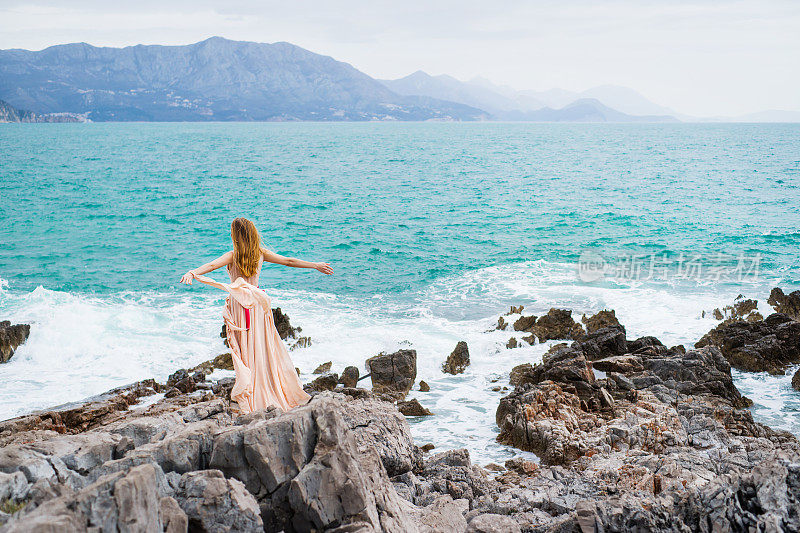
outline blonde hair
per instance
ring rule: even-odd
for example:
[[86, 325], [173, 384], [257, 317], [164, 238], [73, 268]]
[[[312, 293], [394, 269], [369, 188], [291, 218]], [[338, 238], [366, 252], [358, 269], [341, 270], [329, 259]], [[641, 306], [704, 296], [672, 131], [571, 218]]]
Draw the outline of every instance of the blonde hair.
[[233, 220], [231, 224], [231, 236], [233, 243], [233, 262], [239, 270], [246, 278], [254, 275], [258, 268], [260, 258], [262, 253], [259, 233], [253, 222], [245, 218], [240, 217]]

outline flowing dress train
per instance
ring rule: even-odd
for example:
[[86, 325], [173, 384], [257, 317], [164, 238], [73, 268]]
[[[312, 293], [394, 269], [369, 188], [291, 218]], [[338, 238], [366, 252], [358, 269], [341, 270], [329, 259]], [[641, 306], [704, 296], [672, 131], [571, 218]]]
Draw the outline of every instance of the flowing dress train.
[[303, 389], [286, 347], [275, 328], [270, 298], [258, 285], [261, 263], [252, 277], [244, 277], [234, 264], [228, 266], [231, 284], [221, 283], [204, 276], [196, 275], [196, 280], [229, 292], [223, 314], [236, 377], [230, 398], [237, 402], [242, 412], [246, 413], [272, 406], [287, 410], [305, 403], [311, 398]]

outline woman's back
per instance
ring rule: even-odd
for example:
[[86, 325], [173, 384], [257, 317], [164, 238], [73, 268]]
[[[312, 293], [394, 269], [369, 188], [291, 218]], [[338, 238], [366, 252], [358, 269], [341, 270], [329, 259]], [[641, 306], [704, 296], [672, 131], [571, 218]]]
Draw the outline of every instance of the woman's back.
[[235, 262], [231, 262], [227, 267], [231, 282], [235, 281], [237, 278], [241, 277], [248, 283], [257, 287], [259, 286], [259, 277], [261, 269], [264, 260], [260, 257], [254, 274], [248, 277], [243, 274]]

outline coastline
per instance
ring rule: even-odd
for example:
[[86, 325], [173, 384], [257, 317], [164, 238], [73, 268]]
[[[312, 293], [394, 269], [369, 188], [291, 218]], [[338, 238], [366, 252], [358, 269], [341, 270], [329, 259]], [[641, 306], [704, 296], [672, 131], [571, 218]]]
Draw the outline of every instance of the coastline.
[[[414, 442], [401, 399], [419, 395], [415, 362], [398, 375], [396, 360], [387, 374], [368, 360], [374, 390], [337, 385], [338, 376], [325, 364], [308, 388], [314, 396], [309, 404], [285, 413], [270, 409], [238, 417], [229, 404], [230, 377], [214, 378], [218, 368], [229, 368], [224, 356], [173, 374], [164, 385], [151, 379], [112, 391], [93, 400], [0, 422], [0, 486], [9, 502], [22, 506], [14, 515], [1, 515], [9, 531], [55, 523], [76, 525], [101, 519], [87, 502], [96, 497], [114, 502], [102, 518], [108, 524], [144, 521], [166, 529], [190, 522], [237, 531], [317, 528], [322, 530], [447, 531], [521, 531], [622, 530], [677, 531], [705, 524], [736, 523], [745, 528], [779, 524], [787, 530], [800, 525], [792, 503], [800, 499], [800, 443], [794, 435], [755, 422], [748, 408], [751, 402], [735, 387], [728, 358], [742, 365], [726, 339], [744, 329], [770, 338], [772, 327], [800, 329], [796, 320], [784, 314], [756, 315], [753, 306], [738, 301], [719, 313], [722, 320], [698, 348], [668, 347], [652, 336], [629, 340], [613, 312], [603, 312], [575, 321], [570, 313], [554, 309], [536, 318], [517, 307], [498, 319], [497, 328], [528, 342], [561, 341], [551, 346], [540, 364], [509, 367], [511, 389], [503, 392], [496, 414], [500, 442], [538, 455], [533, 462], [520, 455], [501, 464], [474, 464], [467, 449], [438, 451]], [[470, 367], [468, 348], [459, 344], [447, 360], [445, 371], [457, 374]], [[114, 495], [131, 484], [157, 504], [122, 504]], [[793, 362], [800, 360], [800, 334], [786, 337], [785, 353]], [[797, 291], [775, 306], [792, 314], [800, 295]], [[757, 357], [776, 354], [762, 349], [757, 336], [749, 345]], [[332, 493], [360, 503], [345, 507]], [[209, 499], [209, 486], [227, 497]], [[403, 351], [378, 357], [408, 357]], [[304, 454], [288, 453], [287, 443]], [[776, 359], [771, 364], [788, 364], [790, 360]]]

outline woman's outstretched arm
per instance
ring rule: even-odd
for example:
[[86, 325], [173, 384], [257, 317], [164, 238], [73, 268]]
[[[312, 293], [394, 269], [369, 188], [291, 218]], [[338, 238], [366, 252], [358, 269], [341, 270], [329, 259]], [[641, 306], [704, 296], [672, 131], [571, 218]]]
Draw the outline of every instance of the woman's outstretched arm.
[[231, 263], [233, 259], [233, 252], [229, 251], [216, 259], [197, 268], [189, 271], [181, 277], [180, 282], [191, 285], [195, 275], [202, 275], [222, 267]]
[[295, 258], [281, 256], [265, 248], [262, 248], [262, 254], [265, 261], [276, 264], [297, 268], [306, 268], [315, 269], [324, 274], [329, 275], [333, 274], [333, 268], [328, 263], [316, 262], [311, 262]]

